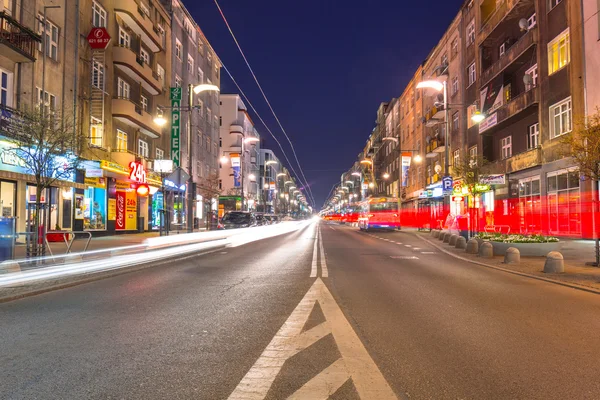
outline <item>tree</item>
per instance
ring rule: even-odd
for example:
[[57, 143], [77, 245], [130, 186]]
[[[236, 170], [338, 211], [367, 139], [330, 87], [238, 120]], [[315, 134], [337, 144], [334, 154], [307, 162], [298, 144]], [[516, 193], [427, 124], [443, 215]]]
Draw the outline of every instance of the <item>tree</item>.
[[[477, 198], [485, 191], [483, 185], [480, 184], [480, 177], [487, 171], [489, 162], [482, 156], [471, 157], [468, 153], [462, 152], [459, 156], [458, 161], [454, 163], [452, 168], [453, 174], [460, 177], [464, 185], [468, 188], [468, 192], [476, 198]], [[478, 207], [475, 223], [472, 226], [474, 231], [478, 231], [478, 225], [480, 218]]]
[[596, 242], [595, 257], [595, 266], [600, 266], [600, 243], [597, 224], [598, 198], [598, 190], [597, 183], [600, 178], [600, 108], [597, 108], [595, 114], [590, 115], [585, 118], [575, 121], [572, 132], [561, 137], [562, 150], [563, 156], [571, 157], [576, 165], [578, 166], [580, 175], [592, 181], [592, 215], [593, 235]]
[[30, 227], [32, 231], [32, 237], [29, 243], [29, 254], [36, 256], [44, 253], [43, 236], [40, 236], [40, 227], [43, 223], [40, 217], [40, 212], [42, 208], [42, 194], [59, 180], [72, 180], [80, 162], [78, 155], [81, 154], [83, 141], [80, 136], [74, 134], [73, 124], [67, 118], [60, 118], [60, 113], [50, 112], [41, 108], [36, 109], [20, 111], [18, 117], [14, 117], [11, 123], [11, 133], [8, 139], [10, 146], [3, 152], [8, 153], [24, 167], [28, 174], [33, 176], [36, 189], [35, 206]]
[[218, 173], [214, 173], [209, 175], [202, 183], [198, 185], [198, 189], [203, 199], [205, 210], [209, 210], [206, 213], [206, 225], [207, 229], [210, 229], [210, 220], [209, 216], [211, 215], [210, 211], [212, 211], [210, 207], [211, 205], [211, 199], [216, 198], [220, 195], [222, 191], [219, 187], [219, 177]]

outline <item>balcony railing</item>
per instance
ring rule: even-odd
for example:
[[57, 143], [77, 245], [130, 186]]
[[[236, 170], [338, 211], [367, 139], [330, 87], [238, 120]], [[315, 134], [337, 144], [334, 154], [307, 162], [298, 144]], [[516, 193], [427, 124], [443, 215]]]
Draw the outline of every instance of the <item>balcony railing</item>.
[[537, 27], [530, 30], [526, 33], [506, 51], [504, 55], [494, 63], [481, 74], [481, 81], [483, 85], [487, 83], [505, 69], [522, 55], [525, 51], [538, 42], [539, 35]]
[[510, 173], [533, 167], [542, 164], [542, 156], [541, 147], [536, 148], [532, 149], [515, 155], [506, 160], [506, 173]]
[[35, 61], [35, 52], [37, 45], [41, 40], [40, 36], [19, 23], [5, 12], [0, 12], [0, 52], [15, 62], [31, 62]]
[[427, 144], [426, 149], [426, 157], [428, 158], [432, 158], [437, 156], [437, 155], [445, 150], [444, 141], [441, 139], [434, 138]]
[[502, 1], [491, 14], [486, 20], [482, 22], [479, 35], [480, 35], [480, 42], [482, 42], [493, 30], [519, 2], [525, 0], [498, 0]]

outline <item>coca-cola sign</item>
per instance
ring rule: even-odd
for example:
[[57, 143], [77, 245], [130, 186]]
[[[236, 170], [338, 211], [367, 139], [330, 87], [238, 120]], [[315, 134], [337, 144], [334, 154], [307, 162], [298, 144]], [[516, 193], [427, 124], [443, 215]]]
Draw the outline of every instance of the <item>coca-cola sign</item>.
[[126, 227], [126, 193], [118, 191], [116, 194], [116, 230], [124, 230]]

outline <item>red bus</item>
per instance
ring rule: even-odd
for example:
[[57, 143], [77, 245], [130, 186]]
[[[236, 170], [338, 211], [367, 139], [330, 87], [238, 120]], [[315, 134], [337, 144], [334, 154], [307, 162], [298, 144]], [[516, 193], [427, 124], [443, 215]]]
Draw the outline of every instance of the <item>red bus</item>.
[[398, 209], [398, 199], [391, 197], [371, 197], [361, 203], [361, 212], [358, 223], [360, 230], [378, 229], [395, 230], [400, 226], [400, 219]]

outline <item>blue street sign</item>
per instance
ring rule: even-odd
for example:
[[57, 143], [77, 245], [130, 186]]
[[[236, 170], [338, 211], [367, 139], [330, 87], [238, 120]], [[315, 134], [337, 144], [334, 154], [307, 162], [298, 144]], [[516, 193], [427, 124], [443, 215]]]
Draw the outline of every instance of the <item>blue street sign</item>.
[[446, 176], [442, 178], [442, 187], [444, 191], [452, 190], [453, 188], [453, 178], [449, 176]]

